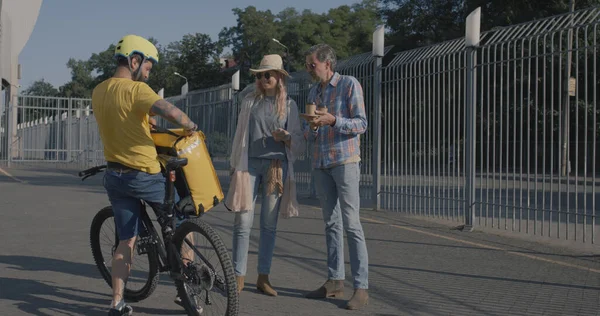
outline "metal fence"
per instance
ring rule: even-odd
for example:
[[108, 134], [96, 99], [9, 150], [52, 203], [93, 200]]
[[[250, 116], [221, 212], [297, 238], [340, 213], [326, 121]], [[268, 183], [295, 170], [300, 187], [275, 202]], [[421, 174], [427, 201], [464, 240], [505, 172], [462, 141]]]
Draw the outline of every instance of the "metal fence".
[[600, 9], [594, 8], [489, 32], [475, 52], [478, 62], [473, 66], [476, 75], [475, 116], [477, 127], [475, 160], [478, 171], [475, 180], [478, 224], [503, 229], [584, 241], [594, 241], [598, 232], [600, 205], [600, 180], [597, 151], [600, 131], [600, 109], [597, 104], [598, 92], [597, 71]]
[[[356, 77], [363, 87], [369, 126], [367, 133], [361, 137], [362, 170], [360, 192], [364, 206], [372, 205], [394, 211], [463, 223], [468, 227], [477, 226], [594, 243], [599, 226], [600, 172], [597, 168], [600, 131], [600, 110], [597, 105], [598, 93], [598, 24], [600, 13], [598, 7], [482, 33], [479, 46], [467, 47], [463, 38], [396, 54], [386, 65], [381, 65], [381, 58], [365, 53], [338, 62], [338, 72]], [[89, 112], [89, 100], [20, 96], [18, 100], [18, 145], [12, 161], [55, 161], [83, 167], [103, 162], [101, 145], [93, 116]], [[184, 97], [178, 96], [167, 98], [187, 113], [207, 136], [207, 143], [217, 169], [226, 172], [239, 109], [239, 96], [253, 89], [237, 92], [228, 85], [191, 92]], [[287, 90], [303, 112], [312, 83], [307, 73], [293, 73]], [[295, 165], [299, 194], [312, 194], [310, 145], [305, 155], [299, 158]], [[169, 123], [160, 120], [160, 124], [169, 128]]]
[[[587, 242], [595, 240], [598, 229], [600, 178], [598, 171], [599, 109], [597, 105], [597, 63], [599, 8], [586, 10], [490, 31], [482, 34], [479, 47], [467, 49], [464, 38], [400, 53], [383, 70], [382, 97], [384, 101], [382, 182], [381, 201], [383, 207], [413, 214], [446, 219], [472, 225]], [[568, 43], [572, 35], [573, 47]]]
[[457, 40], [433, 46], [400, 53], [386, 66], [382, 68], [382, 98], [383, 102], [382, 139], [382, 181], [380, 204], [385, 208], [416, 214], [463, 221], [464, 215], [464, 172], [462, 157], [464, 140], [465, 102], [465, 63], [464, 40]]
[[[235, 126], [235, 110], [233, 107], [233, 92], [230, 84], [222, 86], [189, 92], [185, 97], [179, 96], [168, 97], [167, 100], [175, 105], [187, 114], [207, 136], [207, 146], [213, 158], [225, 159], [229, 156], [233, 132], [230, 127]], [[157, 123], [161, 126], [169, 128], [175, 127], [171, 123], [167, 122], [163, 119], [159, 118]]]
[[16, 163], [21, 162], [47, 162], [68, 163], [75, 167], [84, 167], [104, 163], [103, 149], [97, 128], [96, 122], [91, 110], [91, 100], [87, 99], [31, 96], [20, 95], [18, 99], [18, 106], [13, 109], [17, 112], [17, 138], [12, 148], [11, 161]]
[[4, 162], [8, 160], [9, 136], [8, 124], [9, 94], [9, 87], [5, 87], [2, 81], [2, 87], [0, 93], [0, 163]]

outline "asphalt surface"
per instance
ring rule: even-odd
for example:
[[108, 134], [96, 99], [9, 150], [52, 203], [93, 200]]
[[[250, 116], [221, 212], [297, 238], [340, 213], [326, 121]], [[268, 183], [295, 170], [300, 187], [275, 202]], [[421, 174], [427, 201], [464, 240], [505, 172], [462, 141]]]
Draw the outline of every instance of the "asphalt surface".
[[[368, 246], [370, 266], [370, 304], [361, 311], [348, 311], [343, 308], [346, 301], [342, 299], [310, 300], [303, 298], [304, 293], [321, 285], [326, 277], [326, 253], [323, 221], [315, 200], [303, 200], [300, 218], [280, 219], [271, 279], [279, 297], [268, 297], [255, 290], [259, 216], [256, 216], [250, 245], [246, 286], [240, 298], [240, 315], [570, 315], [600, 315], [600, 247], [594, 246], [582, 249], [477, 231], [463, 232], [452, 229], [457, 223], [427, 220], [393, 212], [362, 210], [361, 215]], [[1, 219], [0, 241], [0, 315], [105, 315], [111, 299], [109, 289], [94, 264], [89, 244], [90, 222], [97, 211], [109, 204], [101, 183], [101, 175], [81, 182], [74, 171], [50, 171], [40, 168], [9, 169], [2, 167], [0, 178]], [[184, 315], [182, 308], [173, 303], [175, 287], [165, 274], [151, 298], [132, 304], [136, 315]], [[230, 251], [233, 215], [219, 205], [205, 216], [205, 220], [216, 228]], [[346, 300], [351, 296], [352, 288], [349, 261], [346, 253]]]

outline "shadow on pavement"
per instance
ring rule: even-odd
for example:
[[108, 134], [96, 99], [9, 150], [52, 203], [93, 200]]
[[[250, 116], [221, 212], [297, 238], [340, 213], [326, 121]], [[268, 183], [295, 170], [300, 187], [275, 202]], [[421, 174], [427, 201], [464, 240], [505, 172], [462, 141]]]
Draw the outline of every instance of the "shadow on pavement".
[[[0, 283], [4, 284], [0, 290], [0, 299], [13, 301], [18, 308], [25, 313], [39, 315], [48, 315], [48, 312], [78, 315], [106, 315], [108, 306], [112, 298], [107, 294], [85, 291], [73, 288], [57, 286], [50, 282], [43, 282], [23, 279], [5, 278], [0, 278]], [[139, 312], [158, 315], [171, 315], [184, 314], [183, 310], [170, 310], [140, 307], [134, 306], [134, 312]], [[4, 286], [10, 284], [10, 287]]]
[[78, 263], [62, 260], [49, 258], [29, 256], [14, 256], [0, 255], [0, 263], [11, 266], [6, 269], [12, 269], [24, 271], [44, 271], [57, 272], [97, 279], [101, 278], [95, 265], [82, 263]]

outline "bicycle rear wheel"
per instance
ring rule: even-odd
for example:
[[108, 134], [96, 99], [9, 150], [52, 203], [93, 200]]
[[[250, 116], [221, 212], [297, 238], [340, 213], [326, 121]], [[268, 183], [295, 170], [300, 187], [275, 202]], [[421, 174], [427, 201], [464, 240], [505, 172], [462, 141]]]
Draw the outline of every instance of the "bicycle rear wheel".
[[[143, 300], [150, 296], [154, 291], [158, 283], [159, 278], [158, 269], [158, 259], [155, 248], [151, 246], [146, 254], [139, 256], [136, 250], [140, 239], [138, 236], [135, 247], [130, 276], [125, 286], [124, 295], [125, 300], [135, 302]], [[110, 224], [114, 227], [114, 217], [112, 207], [108, 206], [99, 211], [93, 219], [90, 231], [90, 241], [92, 253], [95, 263], [100, 273], [109, 286], [112, 288], [112, 276], [107, 264], [112, 262], [112, 256], [117, 248], [118, 242], [116, 227], [111, 232], [105, 233], [102, 229], [105, 224]], [[141, 267], [140, 262], [147, 262], [146, 269], [138, 269]], [[102, 245], [109, 247], [109, 251], [105, 248], [103, 253]], [[147, 270], [147, 272], [141, 270]]]
[[[239, 304], [235, 277], [231, 258], [222, 240], [218, 234], [210, 225], [199, 219], [190, 219], [182, 223], [173, 236], [173, 243], [183, 261], [185, 266], [181, 268], [182, 277], [175, 280], [179, 296], [188, 315], [199, 315], [204, 314], [233, 316], [238, 315]], [[204, 243], [204, 247], [197, 247]]]

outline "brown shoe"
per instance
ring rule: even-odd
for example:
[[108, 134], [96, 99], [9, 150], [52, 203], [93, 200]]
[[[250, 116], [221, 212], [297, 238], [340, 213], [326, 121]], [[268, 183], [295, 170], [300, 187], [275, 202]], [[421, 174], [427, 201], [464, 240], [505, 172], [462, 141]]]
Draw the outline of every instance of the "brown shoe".
[[277, 292], [273, 289], [269, 281], [268, 275], [263, 274], [259, 274], [256, 286], [259, 291], [264, 293], [270, 296], [277, 296]]
[[346, 309], [352, 310], [356, 310], [360, 309], [368, 304], [368, 294], [366, 289], [355, 289], [354, 293], [350, 300], [349, 300], [347, 304]]
[[311, 299], [317, 299], [333, 297], [336, 298], [343, 298], [344, 294], [344, 280], [327, 280], [321, 287], [317, 289], [306, 294], [305, 297]]
[[236, 276], [237, 290], [238, 294], [243, 290], [244, 286], [245, 277], [243, 276]]

